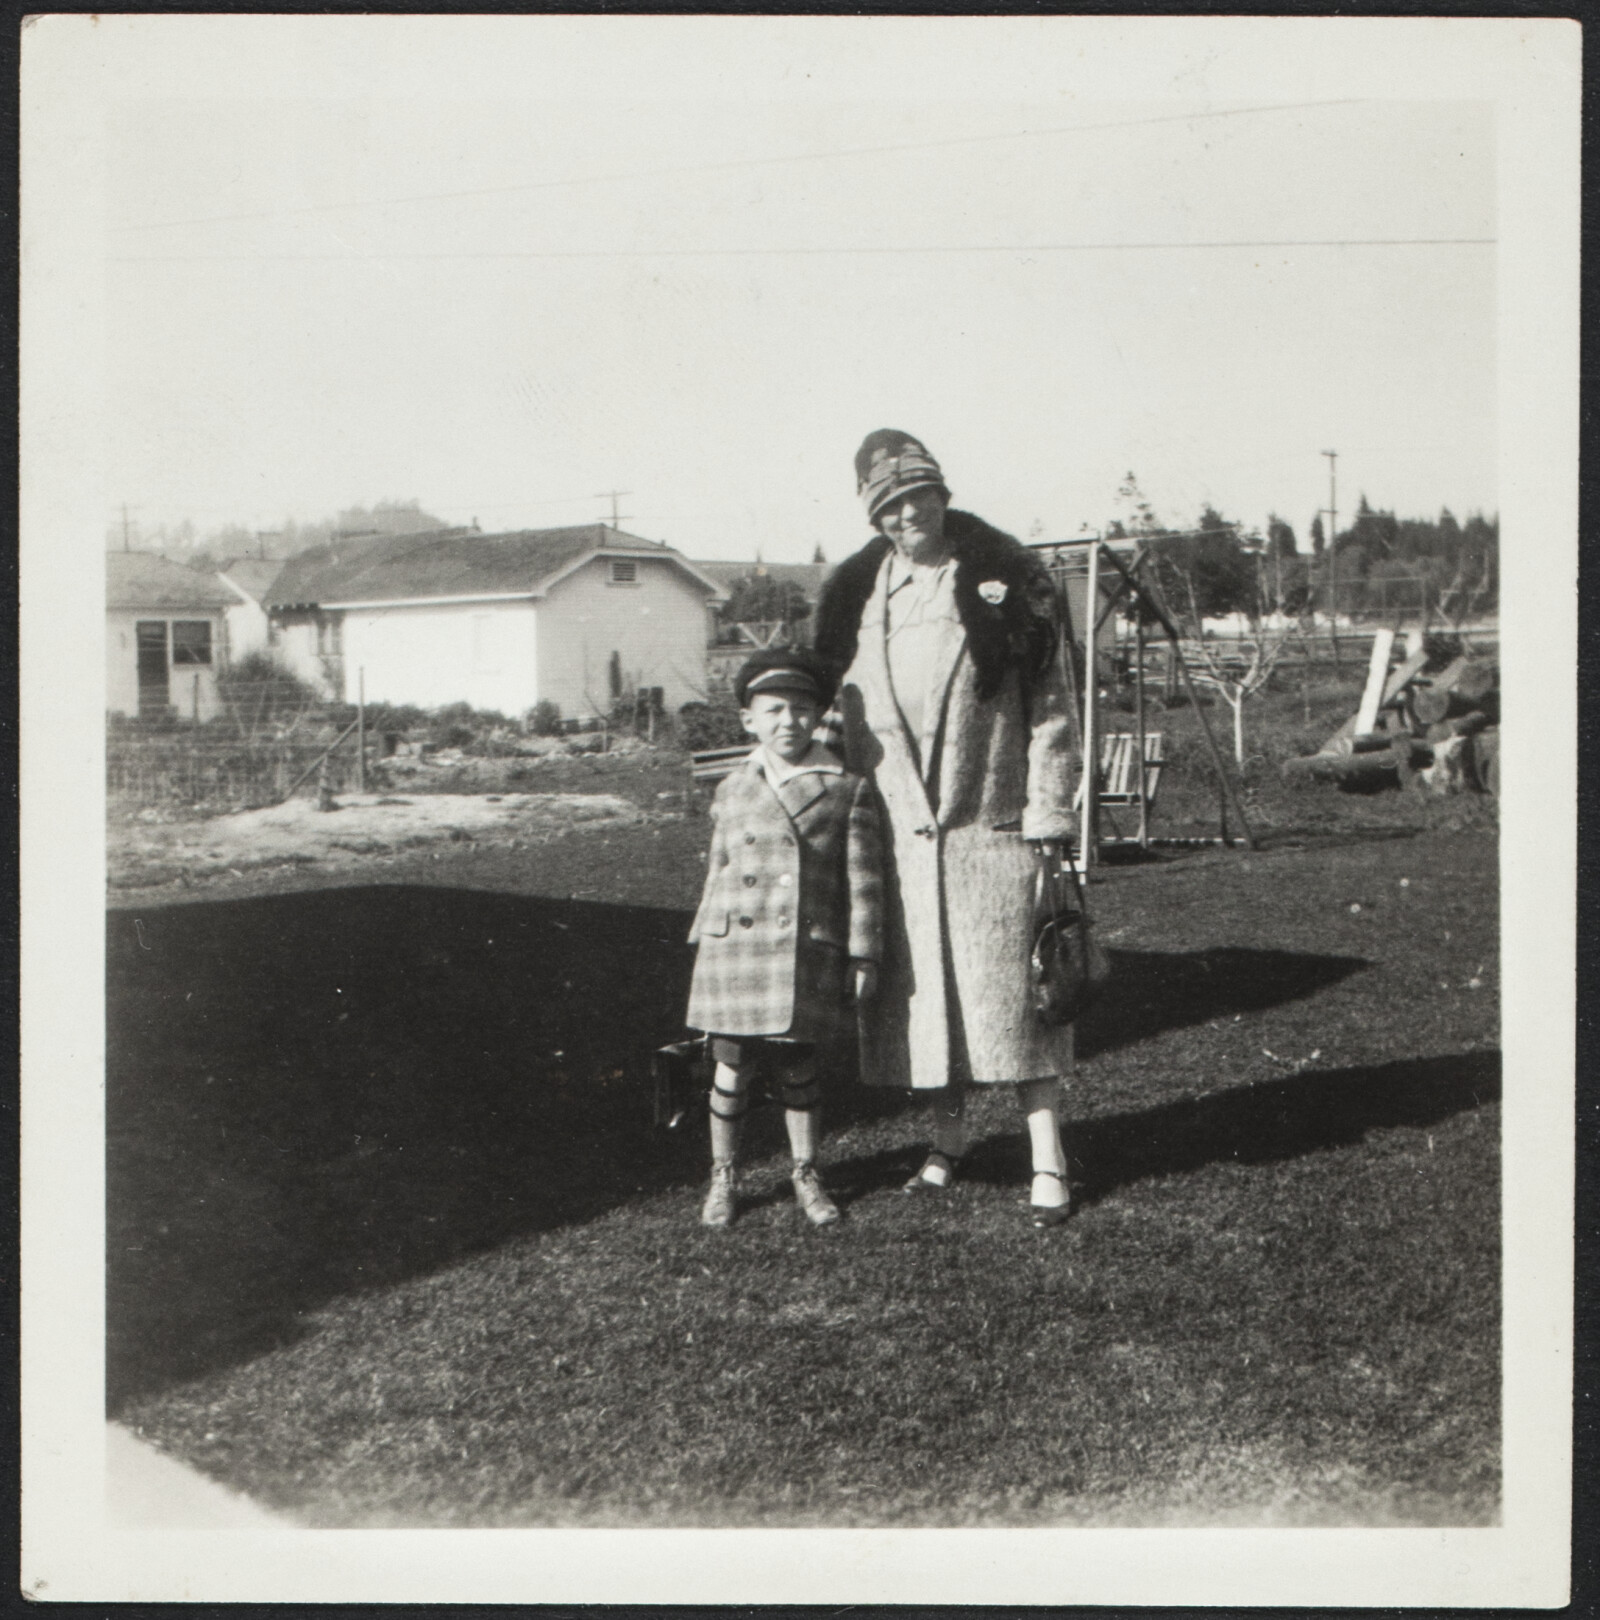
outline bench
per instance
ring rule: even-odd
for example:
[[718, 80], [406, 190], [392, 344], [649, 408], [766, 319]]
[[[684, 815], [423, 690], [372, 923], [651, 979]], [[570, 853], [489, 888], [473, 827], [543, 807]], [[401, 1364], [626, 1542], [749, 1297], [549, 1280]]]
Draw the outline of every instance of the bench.
[[[1098, 805], [1101, 810], [1137, 809], [1140, 801], [1138, 779], [1136, 775], [1137, 736], [1131, 733], [1108, 733], [1100, 739]], [[1154, 805], [1164, 762], [1161, 752], [1162, 738], [1161, 732], [1147, 732], [1144, 741], [1144, 785], [1147, 813]], [[1114, 841], [1122, 841], [1123, 835], [1113, 815], [1111, 821]], [[1083, 790], [1081, 783], [1074, 803], [1081, 810]]]
[[754, 744], [742, 744], [729, 747], [696, 751], [691, 754], [691, 773], [693, 781], [711, 783], [718, 782], [730, 774], [748, 758], [753, 749]]

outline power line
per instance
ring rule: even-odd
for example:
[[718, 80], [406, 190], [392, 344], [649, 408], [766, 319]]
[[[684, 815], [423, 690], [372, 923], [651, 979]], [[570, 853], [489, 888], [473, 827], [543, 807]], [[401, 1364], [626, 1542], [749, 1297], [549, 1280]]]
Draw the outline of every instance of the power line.
[[600, 259], [759, 258], [851, 256], [944, 256], [964, 254], [1002, 254], [1025, 255], [1085, 252], [1495, 246], [1497, 237], [1468, 238], [1340, 239], [1283, 239], [1146, 242], [1085, 242], [1073, 243], [781, 248], [630, 249], [588, 249], [439, 253], [167, 255], [163, 254], [116, 256], [109, 261], [123, 264], [300, 262], [305, 263], [595, 260]]
[[521, 194], [556, 188], [660, 178], [681, 174], [722, 172], [793, 163], [816, 162], [948, 148], [1002, 141], [1060, 137], [1080, 133], [1180, 122], [1191, 122], [1362, 104], [1366, 98], [1344, 98], [1319, 101], [1270, 104], [1231, 109], [1017, 131], [916, 142], [732, 160], [522, 183], [516, 185], [246, 212], [224, 216], [205, 216], [112, 227], [117, 232], [176, 228], [425, 203]]

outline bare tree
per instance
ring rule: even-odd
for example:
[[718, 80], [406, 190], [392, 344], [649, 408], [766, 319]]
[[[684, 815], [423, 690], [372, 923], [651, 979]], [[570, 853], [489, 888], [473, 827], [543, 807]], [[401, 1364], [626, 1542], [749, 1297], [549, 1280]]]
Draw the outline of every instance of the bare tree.
[[1245, 702], [1267, 686], [1289, 643], [1301, 628], [1297, 618], [1288, 612], [1280, 569], [1269, 569], [1267, 552], [1258, 534], [1236, 537], [1241, 548], [1254, 557], [1254, 587], [1238, 599], [1234, 610], [1244, 614], [1249, 633], [1225, 643], [1207, 641], [1193, 569], [1169, 558], [1169, 577], [1176, 577], [1182, 591], [1195, 638], [1191, 645], [1197, 666], [1191, 669], [1194, 680], [1223, 696], [1231, 712], [1235, 761], [1242, 766], [1245, 756], [1243, 715]]

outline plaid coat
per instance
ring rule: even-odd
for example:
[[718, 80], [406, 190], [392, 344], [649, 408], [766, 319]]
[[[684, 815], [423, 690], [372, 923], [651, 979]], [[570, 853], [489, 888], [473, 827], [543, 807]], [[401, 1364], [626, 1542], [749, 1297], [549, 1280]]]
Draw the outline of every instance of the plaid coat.
[[798, 1041], [825, 1042], [853, 1030], [848, 967], [851, 958], [877, 961], [881, 953], [882, 886], [878, 815], [871, 787], [862, 777], [844, 772], [806, 772], [773, 789], [755, 755], [721, 783], [712, 806], [714, 825], [704, 892], [688, 938], [699, 945], [686, 1021], [692, 1028], [730, 1036], [782, 1036]]

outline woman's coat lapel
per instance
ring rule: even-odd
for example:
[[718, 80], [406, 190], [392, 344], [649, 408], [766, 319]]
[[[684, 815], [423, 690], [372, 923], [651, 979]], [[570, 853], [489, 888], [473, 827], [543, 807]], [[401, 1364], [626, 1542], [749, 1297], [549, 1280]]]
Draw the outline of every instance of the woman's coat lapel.
[[966, 634], [958, 619], [953, 616], [943, 621], [925, 696], [923, 732], [920, 742], [920, 757], [923, 779], [928, 788], [930, 800], [936, 803], [939, 798], [939, 751], [942, 745], [942, 734], [953, 681], [967, 644]]
[[[869, 713], [895, 716], [895, 724], [876, 732], [885, 757], [878, 767], [880, 790], [894, 794], [903, 803], [913, 803], [926, 813], [918, 824], [934, 826], [935, 818], [917, 756], [894, 692], [887, 659], [887, 620], [889, 561], [886, 557], [862, 620], [855, 674], [867, 700]], [[930, 756], [925, 744], [921, 758], [925, 764]]]

